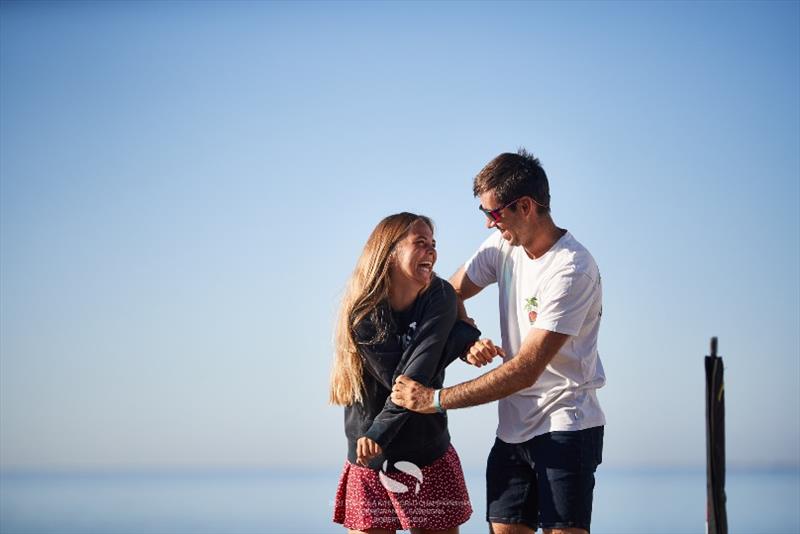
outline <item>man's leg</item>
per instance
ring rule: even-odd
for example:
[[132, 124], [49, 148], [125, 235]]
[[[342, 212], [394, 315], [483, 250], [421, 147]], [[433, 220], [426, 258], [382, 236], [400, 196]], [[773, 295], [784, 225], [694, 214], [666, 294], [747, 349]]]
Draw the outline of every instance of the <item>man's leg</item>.
[[512, 524], [490, 523], [490, 534], [534, 534], [535, 530], [528, 526], [523, 524]]
[[535, 438], [532, 451], [538, 485], [539, 525], [546, 534], [587, 534], [590, 529], [595, 478], [595, 471], [602, 459], [603, 426], [584, 430], [552, 432]]
[[490, 524], [490, 532], [497, 534], [533, 534], [537, 526], [537, 494], [536, 475], [526, 455], [520, 445], [506, 443], [497, 438], [487, 461], [486, 479], [487, 485], [487, 520]]
[[[490, 523], [490, 534], [534, 534], [535, 531], [531, 528], [525, 525], [519, 524], [506, 524]], [[543, 534], [588, 534], [587, 530], [576, 528], [568, 528], [564, 529], [543, 529]]]

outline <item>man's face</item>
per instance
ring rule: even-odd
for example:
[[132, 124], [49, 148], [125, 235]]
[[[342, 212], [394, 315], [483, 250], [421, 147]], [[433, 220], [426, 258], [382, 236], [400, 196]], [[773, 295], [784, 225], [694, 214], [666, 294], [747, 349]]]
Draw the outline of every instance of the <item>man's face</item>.
[[[521, 212], [518, 208], [512, 211], [509, 206], [499, 212], [500, 221], [496, 221], [488, 217], [486, 222], [487, 228], [496, 228], [500, 231], [503, 238], [513, 246], [521, 245], [519, 232], [523, 229]], [[487, 210], [493, 210], [503, 207], [496, 197], [494, 189], [480, 194], [479, 199], [482, 207]]]

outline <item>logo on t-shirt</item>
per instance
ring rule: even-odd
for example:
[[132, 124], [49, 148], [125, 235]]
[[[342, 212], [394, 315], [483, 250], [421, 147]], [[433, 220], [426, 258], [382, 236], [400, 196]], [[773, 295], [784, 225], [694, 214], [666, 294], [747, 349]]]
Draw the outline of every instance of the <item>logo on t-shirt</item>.
[[538, 307], [538, 300], [536, 296], [525, 299], [525, 309], [528, 313], [529, 322], [532, 326], [535, 322], [537, 317]]
[[406, 333], [402, 335], [398, 336], [401, 345], [403, 350], [407, 349], [411, 342], [415, 333], [417, 325], [416, 321], [410, 324]]

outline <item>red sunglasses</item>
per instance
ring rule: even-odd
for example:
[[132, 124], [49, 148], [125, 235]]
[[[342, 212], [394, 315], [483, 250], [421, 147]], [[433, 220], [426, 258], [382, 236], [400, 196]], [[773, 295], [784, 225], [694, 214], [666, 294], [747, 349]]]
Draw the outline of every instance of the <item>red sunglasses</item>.
[[478, 206], [479, 210], [483, 212], [491, 221], [496, 222], [501, 222], [501, 211], [506, 208], [512, 205], [522, 199], [524, 197], [520, 197], [503, 206], [495, 209], [489, 210], [484, 208], [480, 205]]

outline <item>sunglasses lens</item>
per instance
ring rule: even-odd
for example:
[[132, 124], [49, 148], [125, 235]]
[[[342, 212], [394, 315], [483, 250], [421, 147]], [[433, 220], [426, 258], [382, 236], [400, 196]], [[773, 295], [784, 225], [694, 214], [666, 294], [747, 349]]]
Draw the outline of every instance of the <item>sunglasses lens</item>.
[[490, 221], [495, 222], [499, 222], [501, 218], [500, 216], [500, 212], [502, 208], [494, 210], [488, 210], [479, 205], [479, 210], [483, 212]]

